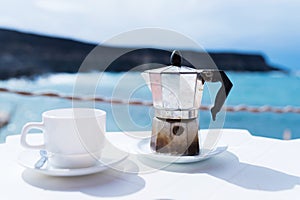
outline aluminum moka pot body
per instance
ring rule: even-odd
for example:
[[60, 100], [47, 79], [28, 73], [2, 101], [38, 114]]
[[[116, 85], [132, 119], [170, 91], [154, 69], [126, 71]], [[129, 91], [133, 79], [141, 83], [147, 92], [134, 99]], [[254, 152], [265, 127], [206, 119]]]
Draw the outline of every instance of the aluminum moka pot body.
[[222, 85], [217, 94], [214, 105], [211, 110], [213, 120], [215, 120], [217, 114], [223, 105], [228, 94], [232, 86], [232, 84], [226, 75], [223, 71], [215, 70], [196, 69], [184, 66], [181, 66], [181, 54], [177, 51], [173, 51], [171, 58], [171, 65], [164, 67], [146, 71], [142, 73], [142, 75], [151, 91], [152, 95], [155, 116], [152, 123], [152, 130], [151, 147], [155, 152], [164, 153], [175, 155], [197, 155], [200, 151], [198, 135], [198, 115], [201, 104], [203, 90], [205, 82], [215, 82], [220, 81]]

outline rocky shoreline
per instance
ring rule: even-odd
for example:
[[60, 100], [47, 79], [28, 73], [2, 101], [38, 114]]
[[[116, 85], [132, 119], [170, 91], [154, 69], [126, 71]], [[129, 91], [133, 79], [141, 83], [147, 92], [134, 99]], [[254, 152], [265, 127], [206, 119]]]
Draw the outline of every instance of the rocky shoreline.
[[[96, 46], [96, 44], [86, 43], [78, 41], [67, 39], [44, 36], [26, 33], [10, 30], [0, 29], [0, 79], [6, 79], [14, 77], [30, 77], [47, 73], [61, 72], [74, 73], [78, 72], [80, 66], [86, 57]], [[104, 54], [102, 60], [98, 58], [91, 65], [97, 65], [97, 70], [104, 70], [114, 72], [118, 72], [132, 70], [132, 68], [145, 63], [158, 63], [168, 65], [170, 52], [161, 50], [148, 48], [135, 50], [120, 57], [112, 63], [111, 62], [106, 70], [106, 66], [110, 55], [118, 54], [119, 52], [130, 51], [131, 49], [119, 47], [111, 47], [107, 46], [102, 48]], [[223, 70], [240, 71], [260, 71], [264, 72], [277, 70], [282, 70], [268, 64], [263, 56], [258, 54], [248, 54], [228, 52], [209, 52], [209, 54], [219, 69]], [[189, 57], [201, 57], [202, 52], [190, 51], [180, 51], [185, 55]], [[185, 65], [191, 65], [187, 62], [184, 62]], [[135, 70], [142, 70], [141, 67]], [[209, 69], [209, 66], [204, 67]]]

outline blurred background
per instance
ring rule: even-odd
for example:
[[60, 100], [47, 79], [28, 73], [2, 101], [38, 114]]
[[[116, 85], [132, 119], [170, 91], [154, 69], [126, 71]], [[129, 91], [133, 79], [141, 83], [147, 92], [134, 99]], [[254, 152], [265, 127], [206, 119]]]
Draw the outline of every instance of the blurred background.
[[[131, 0], [34, 0], [20, 1], [14, 0], [6, 1], [0, 0], [0, 87], [6, 89], [33, 92], [53, 92], [66, 95], [72, 95], [79, 67], [91, 50], [98, 44], [105, 44], [108, 55], [126, 48], [135, 48], [131, 41], [115, 44], [109, 44], [110, 38], [130, 30], [152, 27], [174, 31], [187, 37], [194, 41], [210, 55], [218, 68], [226, 71], [234, 85], [226, 104], [233, 106], [243, 104], [248, 106], [299, 107], [300, 101], [300, 56], [300, 29], [298, 25], [300, 21], [300, 2], [295, 0], [259, 0], [247, 1], [229, 0], [225, 1], [217, 0], [188, 0], [184, 1], [164, 0], [145, 1]], [[0, 142], [4, 142], [7, 135], [19, 134], [23, 125], [30, 121], [40, 121], [42, 112], [49, 109], [73, 106], [71, 101], [57, 98], [33, 97], [0, 92]], [[300, 114], [290, 113], [280, 114], [269, 112], [263, 113], [231, 112], [226, 114], [224, 128], [236, 128], [247, 129], [254, 135], [275, 138], [300, 138]], [[126, 90], [141, 82], [140, 72], [127, 72], [139, 63], [153, 59], [167, 65], [168, 60], [165, 55], [158, 55], [153, 51], [148, 49], [137, 55], [133, 55], [116, 63], [103, 73], [101, 84], [97, 88], [95, 95], [110, 98], [116, 87]], [[145, 106], [130, 106], [128, 109], [135, 126], [127, 129], [151, 130], [152, 109]], [[107, 131], [123, 130], [114, 119], [111, 105], [106, 103], [97, 103], [95, 107], [108, 111]], [[178, 49], [197, 56], [199, 50], [175, 41], [161, 48]], [[140, 100], [151, 101], [151, 92], [145, 87], [136, 92], [132, 97]], [[207, 128], [211, 119], [209, 112], [203, 111], [200, 115], [201, 128]], [[82, 74], [88, 77], [98, 76], [100, 71], [106, 68], [99, 63], [99, 71], [87, 71]], [[209, 105], [211, 101], [207, 91], [204, 95], [203, 104]], [[118, 85], [125, 74], [130, 77], [131, 81]], [[146, 44], [142, 48], [151, 46], [151, 41]], [[153, 35], [153, 41], [157, 40]], [[136, 62], [137, 56], [140, 61]]]

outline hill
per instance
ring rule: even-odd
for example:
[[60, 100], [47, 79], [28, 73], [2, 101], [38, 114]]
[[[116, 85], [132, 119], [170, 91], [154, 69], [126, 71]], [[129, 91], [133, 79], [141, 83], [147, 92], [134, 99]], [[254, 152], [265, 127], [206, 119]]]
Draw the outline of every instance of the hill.
[[[82, 42], [68, 39], [51, 37], [26, 33], [10, 30], [0, 29], [0, 79], [7, 79], [12, 77], [33, 76], [46, 73], [61, 72], [73, 73], [77, 72], [81, 64], [85, 58], [96, 46], [96, 44]], [[127, 48], [104, 46], [102, 48], [104, 57], [95, 59], [95, 63], [89, 63], [92, 65], [97, 65], [97, 70], [104, 70], [111, 56], [126, 51], [132, 51], [120, 57], [108, 66], [107, 70], [114, 72], [127, 71], [141, 64], [154, 62], [169, 65], [169, 60], [170, 52], [157, 49], [151, 49], [149, 48], [136, 50]], [[258, 54], [247, 54], [228, 52], [209, 52], [209, 54], [219, 69], [223, 70], [244, 71], [264, 71], [281, 70], [268, 64], [263, 56]], [[204, 53], [193, 51], [185, 51], [181, 50], [182, 54], [186, 57], [201, 58]], [[190, 65], [186, 60], [183, 65]], [[203, 65], [208, 69], [210, 66]]]

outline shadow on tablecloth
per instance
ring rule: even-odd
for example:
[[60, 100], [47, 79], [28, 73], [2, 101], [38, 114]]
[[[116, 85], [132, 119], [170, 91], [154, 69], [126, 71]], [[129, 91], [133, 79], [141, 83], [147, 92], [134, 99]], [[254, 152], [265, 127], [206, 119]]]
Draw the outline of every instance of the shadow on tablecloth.
[[[217, 156], [201, 162], [185, 164], [171, 164], [167, 165], [157, 161], [152, 160], [145, 158], [140, 158], [140, 161], [149, 166], [153, 168], [172, 172], [181, 173], [185, 173], [189, 176], [195, 174], [208, 174], [214, 177], [224, 180], [229, 183], [248, 189], [259, 190], [271, 191], [275, 191], [286, 190], [291, 189], [297, 185], [300, 185], [300, 177], [291, 175], [277, 170], [262, 166], [259, 166], [242, 162], [240, 162], [237, 156], [230, 152], [227, 151]], [[199, 183], [201, 180], [199, 178]]]
[[[24, 181], [33, 186], [47, 190], [57, 191], [72, 192], [81, 192], [88, 195], [100, 197], [112, 197], [128, 195], [136, 192], [140, 190], [145, 187], [145, 180], [136, 174], [123, 173], [119, 171], [113, 169], [109, 169], [103, 172], [98, 173], [84, 176], [70, 177], [57, 177], [49, 176], [38, 173], [33, 170], [25, 169], [22, 174], [22, 177]], [[135, 168], [136, 167], [134, 163], [126, 163], [127, 166]], [[121, 165], [125, 166], [123, 161]], [[124, 161], [129, 162], [131, 161]]]

